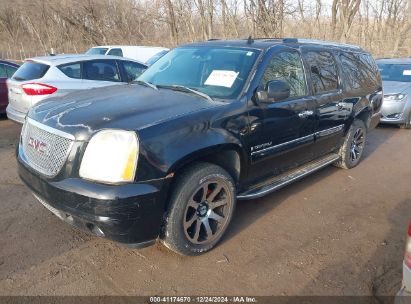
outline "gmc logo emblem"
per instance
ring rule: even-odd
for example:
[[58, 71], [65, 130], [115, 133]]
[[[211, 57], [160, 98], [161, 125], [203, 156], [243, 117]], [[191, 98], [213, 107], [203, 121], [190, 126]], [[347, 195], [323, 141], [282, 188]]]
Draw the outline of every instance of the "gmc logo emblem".
[[30, 137], [28, 142], [28, 146], [32, 147], [35, 150], [40, 153], [44, 153], [45, 152], [45, 148], [47, 145], [43, 142], [37, 139]]

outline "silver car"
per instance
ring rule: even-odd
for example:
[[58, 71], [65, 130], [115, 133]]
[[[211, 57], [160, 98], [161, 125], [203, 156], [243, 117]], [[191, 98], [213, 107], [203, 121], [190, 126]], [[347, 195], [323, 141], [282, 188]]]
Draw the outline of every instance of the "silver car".
[[411, 58], [405, 58], [401, 59], [383, 59], [377, 60], [378, 67], [379, 67], [383, 82], [384, 98], [381, 111], [382, 112], [381, 123], [394, 124], [401, 126], [399, 127], [410, 129], [411, 127]]
[[28, 110], [35, 104], [51, 96], [61, 96], [69, 93], [75, 91], [118, 84], [123, 84], [134, 80], [148, 67], [144, 64], [133, 60], [115, 56], [93, 55], [61, 55], [57, 56], [38, 57], [25, 60], [24, 64], [16, 71], [12, 78], [7, 81], [9, 104], [6, 110], [8, 118], [19, 123], [23, 123]]

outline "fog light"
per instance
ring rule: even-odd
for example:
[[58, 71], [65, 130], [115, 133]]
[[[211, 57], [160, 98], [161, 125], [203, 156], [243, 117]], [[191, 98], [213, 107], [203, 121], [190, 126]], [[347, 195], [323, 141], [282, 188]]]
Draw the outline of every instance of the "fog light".
[[400, 118], [402, 113], [394, 113], [396, 114], [387, 115], [387, 118], [391, 118], [392, 119], [396, 118]]

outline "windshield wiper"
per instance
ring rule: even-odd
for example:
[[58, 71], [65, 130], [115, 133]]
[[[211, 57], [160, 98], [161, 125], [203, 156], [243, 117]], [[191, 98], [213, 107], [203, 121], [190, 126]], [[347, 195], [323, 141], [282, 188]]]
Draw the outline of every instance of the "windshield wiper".
[[135, 80], [130, 83], [135, 83], [146, 86], [147, 87], [149, 87], [155, 90], [158, 90], [157, 86], [153, 84], [143, 80]]
[[163, 88], [179, 91], [190, 93], [194, 94], [203, 98], [209, 101], [213, 102], [213, 100], [210, 96], [206, 94], [191, 88], [180, 85], [158, 85], [158, 87]]

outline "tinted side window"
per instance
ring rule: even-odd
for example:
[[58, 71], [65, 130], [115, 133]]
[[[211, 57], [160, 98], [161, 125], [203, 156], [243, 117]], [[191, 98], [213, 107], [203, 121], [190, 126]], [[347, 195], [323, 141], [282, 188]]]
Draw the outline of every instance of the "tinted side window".
[[290, 87], [290, 98], [300, 97], [307, 95], [307, 91], [305, 78], [303, 66], [300, 56], [298, 52], [290, 52], [282, 52], [273, 56], [263, 76], [263, 86], [266, 87], [267, 83], [272, 80], [281, 80], [287, 83]]
[[108, 55], [118, 56], [123, 57], [123, 53], [121, 49], [117, 48], [113, 49], [115, 48], [111, 49], [107, 54]]
[[129, 81], [133, 81], [139, 77], [146, 69], [146, 67], [145, 66], [134, 62], [126, 61], [121, 61], [122, 63], [127, 76], [127, 80]]
[[6, 70], [6, 71], [8, 78], [11, 78], [17, 70], [17, 68], [12, 66], [7, 65], [5, 66]]
[[364, 68], [363, 72], [365, 75], [366, 80], [368, 78], [368, 83], [370, 87], [374, 87], [376, 88], [381, 86], [381, 76], [377, 65], [375, 61], [370, 54], [359, 54], [360, 59], [363, 64], [364, 64]]
[[305, 57], [309, 67], [313, 88], [315, 94], [336, 90], [338, 87], [338, 77], [336, 64], [334, 59], [331, 53], [323, 51], [317, 52], [311, 51], [306, 53]]
[[116, 63], [110, 60], [97, 60], [95, 61], [87, 61], [83, 63], [83, 67], [84, 73], [83, 79], [103, 81], [119, 82], [120, 78]]
[[360, 65], [361, 65], [359, 60], [354, 54], [350, 53], [347, 53], [340, 55], [341, 62], [343, 67], [344, 67], [344, 76], [345, 84], [349, 90], [356, 90], [360, 88], [363, 81], [362, 76], [360, 72]]
[[77, 79], [81, 79], [81, 63], [74, 63], [72, 64], [67, 64], [58, 66], [59, 69], [67, 76], [71, 78]]
[[0, 78], [7, 78], [7, 75], [5, 67], [3, 64], [0, 64]]
[[380, 77], [378, 69], [371, 56], [367, 54], [351, 53], [344, 53], [340, 55], [341, 62], [344, 68], [344, 78], [347, 89], [355, 91], [362, 89], [371, 89], [379, 87]]

